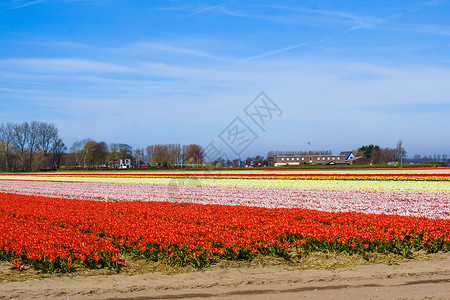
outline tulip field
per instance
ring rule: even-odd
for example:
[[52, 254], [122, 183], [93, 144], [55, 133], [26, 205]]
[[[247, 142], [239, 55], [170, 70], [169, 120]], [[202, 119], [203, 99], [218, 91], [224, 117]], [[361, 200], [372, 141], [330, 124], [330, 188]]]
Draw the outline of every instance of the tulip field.
[[120, 269], [127, 265], [126, 258], [165, 262], [171, 265], [192, 265], [198, 268], [206, 267], [219, 260], [247, 260], [259, 255], [267, 255], [289, 259], [293, 256], [302, 256], [314, 251], [346, 252], [364, 255], [373, 252], [413, 257], [416, 250], [431, 253], [450, 250], [450, 169], [352, 170], [318, 170], [218, 172], [107, 172], [0, 174], [0, 260], [12, 262], [12, 267], [20, 270], [28, 266], [47, 273], [76, 271], [77, 267]]

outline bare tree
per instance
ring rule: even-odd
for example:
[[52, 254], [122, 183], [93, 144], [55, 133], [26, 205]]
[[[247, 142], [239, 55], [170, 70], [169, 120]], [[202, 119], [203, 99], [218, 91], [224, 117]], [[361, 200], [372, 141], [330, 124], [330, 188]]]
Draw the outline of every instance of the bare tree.
[[180, 144], [172, 144], [172, 148], [174, 164], [177, 165], [181, 164], [183, 160], [182, 155], [182, 148]]
[[147, 157], [148, 163], [150, 164], [154, 163], [153, 162], [154, 157], [155, 149], [154, 145], [150, 145], [145, 148], [145, 153]]
[[89, 142], [85, 144], [86, 158], [88, 165], [97, 167], [105, 164], [108, 152], [108, 148], [105, 142], [101, 142], [89, 141]]
[[398, 160], [399, 159], [401, 165], [403, 161], [403, 157], [406, 156], [406, 152], [404, 148], [402, 146], [402, 140], [399, 140], [397, 143], [396, 152]]
[[120, 160], [119, 145], [116, 143], [111, 143], [108, 148], [109, 148], [108, 156], [107, 157], [109, 165], [113, 164], [112, 165], [113, 168], [117, 168], [118, 166], [118, 161]]
[[396, 149], [384, 148], [373, 150], [371, 158], [375, 164], [385, 164], [389, 162], [397, 160]]
[[14, 146], [18, 149], [18, 153], [20, 157], [21, 165], [21, 170], [25, 170], [25, 157], [26, 149], [30, 133], [30, 126], [28, 122], [25, 122], [21, 124], [17, 124], [14, 126], [13, 139]]
[[118, 143], [119, 151], [119, 155], [120, 159], [128, 159], [132, 158], [132, 153], [133, 149], [130, 145], [121, 143], [119, 145]]
[[84, 169], [86, 166], [86, 161], [88, 153], [93, 149], [93, 145], [97, 142], [89, 138], [85, 139], [83, 139], [79, 141], [74, 142], [70, 149], [70, 151], [74, 154], [75, 158], [75, 162], [77, 167], [83, 165]]
[[[37, 159], [44, 157], [44, 167], [46, 167], [47, 159], [48, 154], [54, 142], [58, 137], [58, 130], [54, 125], [43, 122], [35, 121], [29, 122], [24, 122], [20, 124], [8, 123], [5, 125], [1, 124], [0, 129], [0, 138], [2, 146], [1, 150], [4, 156], [6, 170], [18, 169], [21, 170], [32, 170], [40, 166], [40, 162], [36, 163]], [[19, 162], [17, 165], [17, 159]]]
[[84, 168], [88, 167], [88, 165], [93, 165], [94, 163], [95, 158], [93, 157], [97, 142], [91, 139], [88, 139], [84, 144], [84, 146], [82, 152], [82, 159]]
[[186, 162], [186, 152], [188, 145], [183, 145], [181, 149], [181, 163], [185, 164]]
[[186, 149], [185, 159], [187, 163], [191, 163], [191, 164], [195, 163], [196, 164], [203, 163], [203, 154], [202, 147], [199, 145], [195, 144], [191, 144], [187, 146]]
[[36, 121], [32, 121], [29, 126], [28, 141], [27, 146], [28, 158], [28, 162], [30, 170], [34, 169], [33, 168], [33, 159], [34, 155], [39, 148], [39, 144], [40, 126], [42, 124]]
[[180, 144], [158, 144], [154, 145], [150, 145], [146, 147], [146, 155], [148, 160], [151, 164], [164, 167], [169, 166], [174, 166], [179, 164], [183, 161], [182, 152], [182, 148]]
[[50, 151], [52, 163], [52, 168], [53, 170], [57, 170], [59, 168], [61, 160], [62, 155], [66, 150], [67, 152], [67, 148], [66, 146], [60, 138], [54, 140], [51, 147]]
[[44, 159], [44, 168], [47, 168], [49, 161], [49, 155], [55, 143], [58, 139], [58, 130], [54, 124], [44, 123], [46, 122], [41, 122], [39, 126], [39, 134], [38, 143], [39, 147], [42, 152]]
[[144, 154], [142, 150], [138, 148], [139, 149], [137, 149], [133, 151], [134, 161], [134, 166], [135, 168], [139, 168], [143, 163], [144, 158]]
[[14, 139], [15, 125], [10, 122], [5, 125], [3, 123], [0, 127], [0, 139], [3, 140], [2, 154], [3, 153], [5, 157], [5, 169], [8, 170], [12, 170], [14, 157], [15, 148], [14, 145]]
[[83, 139], [79, 141], [75, 141], [70, 148], [71, 153], [73, 153], [75, 160], [75, 167], [79, 167], [81, 163], [81, 153], [83, 149], [84, 145]]

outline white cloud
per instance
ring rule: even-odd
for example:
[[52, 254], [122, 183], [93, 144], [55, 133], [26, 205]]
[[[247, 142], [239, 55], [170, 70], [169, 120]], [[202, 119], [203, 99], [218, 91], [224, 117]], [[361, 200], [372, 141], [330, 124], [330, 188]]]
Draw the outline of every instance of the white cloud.
[[[285, 112], [281, 119], [273, 123], [282, 131], [275, 140], [280, 140], [280, 150], [289, 145], [289, 136], [295, 136], [302, 139], [315, 138], [317, 147], [341, 143], [339, 137], [349, 141], [359, 141], [363, 144], [371, 138], [377, 141], [395, 141], [399, 138], [412, 139], [415, 133], [426, 141], [435, 142], [426, 136], [427, 130], [435, 130], [440, 126], [450, 126], [446, 113], [434, 110], [420, 111], [420, 107], [437, 107], [441, 104], [448, 103], [450, 69], [434, 67], [382, 65], [364, 62], [329, 60], [290, 56], [290, 58], [268, 55], [249, 60], [237, 60], [237, 64], [225, 64], [220, 68], [208, 68], [198, 64], [188, 66], [182, 63], [138, 60], [131, 63], [112, 58], [110, 63], [92, 60], [42, 58], [1, 60], [0, 67], [8, 70], [0, 72], [0, 93], [6, 93], [10, 101], [21, 100], [53, 110], [56, 119], [59, 114], [76, 116], [84, 125], [78, 130], [67, 128], [71, 135], [78, 134], [78, 138], [89, 136], [100, 137], [107, 134], [113, 136], [112, 132], [125, 132], [130, 129], [145, 135], [145, 128], [166, 127], [176, 141], [176, 127], [189, 128], [192, 135], [201, 130], [203, 138], [214, 138], [261, 91], [265, 91]], [[144, 138], [151, 140], [156, 133], [150, 130]], [[411, 151], [421, 153], [419, 143]], [[408, 113], [401, 113], [402, 109], [408, 106]], [[133, 125], [135, 120], [139, 120], [139, 126]]]
[[43, 0], [26, 1], [20, 0], [13, 0], [11, 4], [10, 5], [9, 9], [18, 9], [33, 5], [43, 2], [45, 1]]
[[195, 10], [188, 14], [181, 17], [179, 18], [181, 19], [189, 17], [209, 11], [222, 7], [226, 6], [228, 4], [237, 1], [235, 0], [231, 0], [229, 1], [223, 2], [216, 5], [210, 6], [206, 6], [199, 9]]
[[335, 27], [336, 25], [343, 26], [350, 28], [371, 28], [376, 24], [382, 23], [384, 19], [370, 16], [360, 16], [341, 11], [311, 9], [298, 6], [265, 5], [250, 5], [247, 9], [239, 8], [232, 9], [220, 6], [215, 9], [216, 12], [231, 16], [245, 18], [269, 21], [285, 24], [300, 25], [317, 25], [329, 27]]
[[159, 52], [163, 54], [171, 53], [185, 55], [193, 56], [197, 56], [202, 58], [217, 59], [222, 59], [217, 56], [202, 50], [188, 48], [160, 43], [146, 42], [139, 42], [137, 43], [133, 43], [121, 48], [110, 49], [111, 51], [125, 53], [129, 55], [134, 54], [147, 54], [150, 52]]

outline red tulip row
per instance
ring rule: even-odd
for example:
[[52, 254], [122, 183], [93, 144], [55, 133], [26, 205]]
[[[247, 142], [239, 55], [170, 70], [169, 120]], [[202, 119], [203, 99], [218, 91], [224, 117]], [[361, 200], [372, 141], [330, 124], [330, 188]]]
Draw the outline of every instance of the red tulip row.
[[203, 267], [218, 259], [248, 259], [258, 254], [289, 258], [289, 253], [294, 249], [300, 254], [316, 251], [343, 251], [363, 254], [369, 252], [396, 253], [409, 257], [415, 249], [430, 252], [450, 250], [450, 220], [390, 215], [377, 215], [357, 213], [334, 213], [303, 209], [293, 209], [216, 205], [204, 205], [188, 203], [153, 202], [107, 202], [67, 199], [0, 193], [0, 259], [12, 261], [18, 269], [24, 264], [31, 265], [46, 272], [62, 271], [73, 271], [73, 264], [83, 264], [91, 268], [106, 267], [119, 270], [126, 263], [120, 256], [126, 254], [153, 260], [160, 260], [181, 265], [191, 264], [197, 267]]

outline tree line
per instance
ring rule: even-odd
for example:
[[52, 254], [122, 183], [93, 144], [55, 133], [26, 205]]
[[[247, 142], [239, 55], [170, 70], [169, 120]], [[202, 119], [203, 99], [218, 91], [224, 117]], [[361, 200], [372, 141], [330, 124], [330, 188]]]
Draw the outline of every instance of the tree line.
[[58, 135], [58, 130], [55, 125], [45, 122], [33, 121], [31, 122], [25, 122], [17, 124], [11, 122], [0, 125], [0, 170], [15, 171], [46, 170], [55, 170], [59, 168], [63, 153], [68, 149]]
[[186, 145], [176, 144], [155, 144], [142, 148], [133, 149], [130, 145], [121, 143], [111, 143], [99, 142], [89, 138], [74, 142], [70, 148], [70, 152], [65, 155], [65, 165], [74, 168], [117, 168], [121, 167], [120, 163], [127, 159], [132, 160], [132, 166], [138, 168], [144, 165], [149, 165], [157, 167], [173, 167], [185, 164], [204, 164], [204, 158], [202, 146], [195, 144]]
[[101, 168], [108, 167], [115, 168], [119, 167], [120, 160], [131, 158], [132, 154], [132, 147], [126, 144], [118, 144], [114, 143], [108, 144], [104, 142], [98, 142], [90, 138], [86, 138], [78, 141], [75, 141], [70, 148], [70, 152], [65, 156], [65, 165], [69, 167], [82, 168]]
[[403, 162], [403, 158], [406, 156], [406, 152], [402, 145], [402, 140], [398, 140], [396, 148], [382, 148], [378, 145], [374, 145], [372, 144], [368, 145], [364, 145], [358, 148], [356, 152], [356, 156], [363, 156], [371, 161], [375, 164], [384, 164], [395, 161], [401, 163]]
[[403, 161], [406, 161], [408, 163], [417, 163], [436, 162], [446, 162], [450, 160], [449, 156], [446, 154], [442, 154], [426, 155], [422, 156], [418, 154], [417, 154], [412, 157], [413, 158], [408, 158]]
[[156, 144], [154, 145], [150, 145], [146, 147], [146, 153], [145, 159], [152, 165], [163, 167], [169, 167], [176, 166], [182, 164], [204, 164], [204, 155], [203, 150], [201, 146], [196, 144], [185, 145], [175, 144]]
[[[149, 165], [161, 168], [167, 168], [185, 165], [201, 165], [205, 163], [204, 150], [200, 145], [194, 144], [185, 145], [177, 144], [155, 144], [149, 145], [144, 148], [133, 149], [130, 145], [122, 143], [107, 143], [88, 138], [77, 141], [68, 149], [58, 134], [58, 128], [53, 124], [45, 122], [34, 121], [30, 122], [0, 124], [0, 170], [13, 171], [56, 170], [62, 165], [71, 168], [119, 168], [124, 160], [131, 159], [133, 167], [139, 168], [143, 165]], [[382, 148], [377, 145], [364, 145], [353, 151], [358, 156], [365, 157], [370, 163], [383, 164], [393, 161], [401, 163], [406, 154], [400, 139], [396, 148]], [[274, 156], [319, 155], [331, 155], [331, 150], [319, 151], [272, 151], [267, 152], [267, 160], [270, 161]], [[209, 162], [214, 166], [241, 166], [241, 160], [227, 161], [221, 161]], [[265, 162], [262, 156], [246, 159], [256, 163]], [[418, 161], [425, 159], [417, 156], [413, 157]]]

